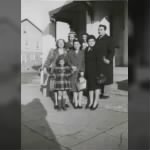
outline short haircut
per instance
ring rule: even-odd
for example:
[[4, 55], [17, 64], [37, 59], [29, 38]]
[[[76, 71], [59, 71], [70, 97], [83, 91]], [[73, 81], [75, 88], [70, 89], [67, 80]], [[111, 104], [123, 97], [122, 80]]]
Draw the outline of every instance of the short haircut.
[[69, 37], [72, 33], [72, 35], [76, 36], [76, 33], [72, 31], [68, 34]]
[[96, 42], [96, 37], [93, 35], [89, 35], [87, 39], [88, 42], [90, 39], [94, 39]]
[[85, 35], [88, 37], [89, 36], [88, 33], [82, 33], [82, 36]]
[[100, 24], [99, 27], [103, 27], [105, 31], [107, 29], [106, 25]]
[[62, 55], [63, 56], [59, 56], [56, 61], [56, 65], [59, 66], [60, 65], [60, 61], [63, 60], [64, 60], [64, 65], [68, 65], [67, 64], [66, 58]]
[[79, 40], [78, 39], [74, 39], [73, 41], [73, 45], [75, 42], [79, 42], [81, 44]]
[[64, 48], [66, 44], [66, 43], [64, 39], [58, 39], [56, 42], [56, 46], [58, 49], [58, 45], [59, 41], [63, 41], [64, 43]]

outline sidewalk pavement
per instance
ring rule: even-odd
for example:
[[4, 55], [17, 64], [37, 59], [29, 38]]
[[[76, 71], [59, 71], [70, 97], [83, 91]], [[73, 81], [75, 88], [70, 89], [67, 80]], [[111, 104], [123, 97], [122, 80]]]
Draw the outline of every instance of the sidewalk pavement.
[[[94, 111], [87, 110], [83, 108], [82, 110], [75, 109], [70, 105], [67, 112], [58, 112], [53, 108], [53, 104], [52, 100], [48, 97], [44, 97], [40, 91], [40, 87], [39, 84], [27, 84], [22, 86], [22, 102], [22, 150], [31, 150], [35, 149], [42, 150], [127, 150], [128, 148], [128, 100], [128, 91], [117, 90], [116, 86], [112, 86], [112, 90], [111, 97], [107, 100], [99, 100], [99, 108]], [[87, 100], [85, 97], [82, 103], [86, 104]], [[123, 80], [126, 79], [125, 75]]]

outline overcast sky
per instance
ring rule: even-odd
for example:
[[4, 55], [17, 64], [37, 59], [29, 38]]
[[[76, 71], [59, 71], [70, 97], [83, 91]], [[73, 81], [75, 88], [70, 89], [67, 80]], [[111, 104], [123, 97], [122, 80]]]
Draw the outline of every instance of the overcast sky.
[[49, 17], [48, 13], [49, 11], [59, 7], [63, 5], [65, 2], [66, 4], [66, 0], [21, 0], [21, 20], [22, 20], [26, 18], [30, 19], [30, 20], [42, 30], [44, 30], [47, 25], [49, 22]]

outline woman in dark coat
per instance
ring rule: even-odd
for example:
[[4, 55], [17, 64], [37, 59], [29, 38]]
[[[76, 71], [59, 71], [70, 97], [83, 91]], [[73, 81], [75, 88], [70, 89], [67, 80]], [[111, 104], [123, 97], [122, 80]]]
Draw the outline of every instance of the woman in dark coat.
[[89, 45], [87, 49], [85, 51], [85, 77], [87, 80], [87, 86], [89, 93], [89, 105], [86, 106], [86, 108], [92, 108], [90, 109], [94, 110], [98, 107], [99, 91], [99, 85], [98, 87], [96, 79], [97, 77], [97, 67], [96, 54], [95, 47], [94, 47], [96, 42], [96, 38], [92, 35], [91, 34], [88, 38], [88, 45]]

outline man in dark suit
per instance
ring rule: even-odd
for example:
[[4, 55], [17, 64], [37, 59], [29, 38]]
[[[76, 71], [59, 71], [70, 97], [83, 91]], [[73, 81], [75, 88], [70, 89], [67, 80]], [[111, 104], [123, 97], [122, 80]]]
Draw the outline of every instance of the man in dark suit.
[[114, 48], [112, 46], [112, 40], [106, 33], [106, 29], [108, 28], [104, 25], [100, 24], [98, 28], [98, 31], [99, 35], [97, 39], [95, 47], [96, 47], [97, 66], [98, 70], [98, 77], [101, 73], [102, 74], [106, 77], [106, 81], [105, 84], [101, 84], [101, 91], [100, 98], [105, 99], [110, 97], [105, 95], [104, 94], [104, 89], [105, 85], [109, 85], [113, 83], [113, 64]]

